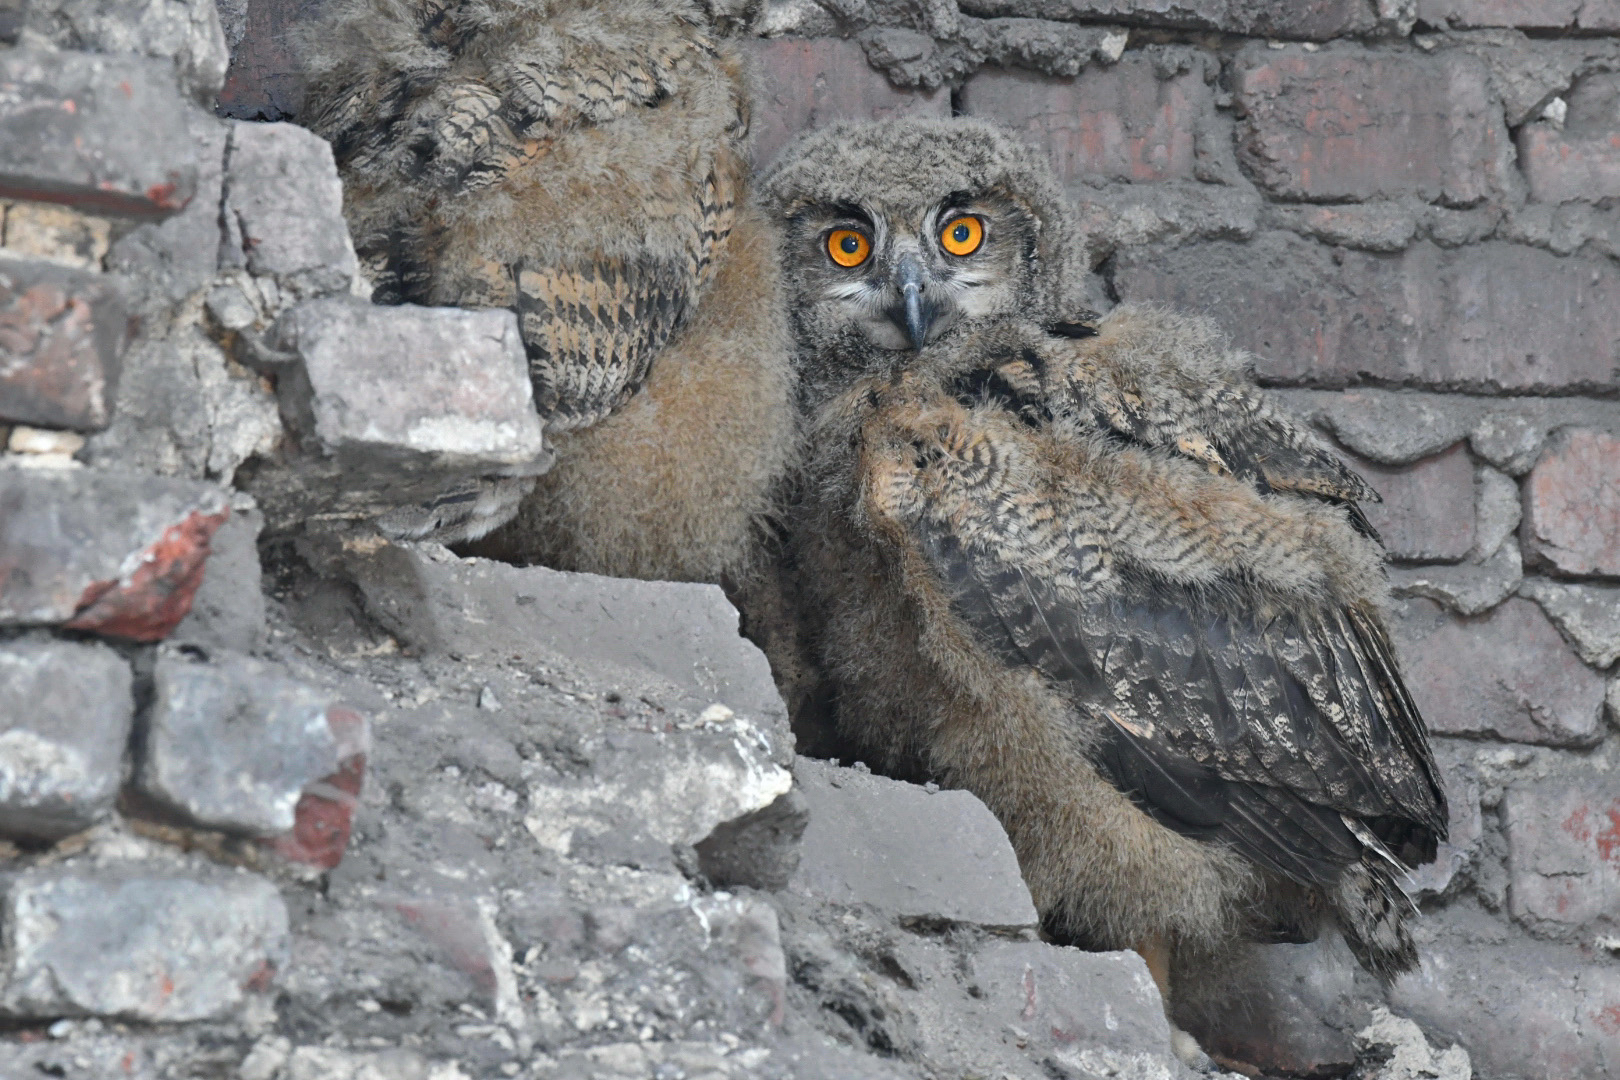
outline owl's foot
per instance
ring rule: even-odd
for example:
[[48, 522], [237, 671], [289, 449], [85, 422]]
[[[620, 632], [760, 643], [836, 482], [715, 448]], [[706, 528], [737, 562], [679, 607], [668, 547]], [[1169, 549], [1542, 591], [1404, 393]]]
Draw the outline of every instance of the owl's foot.
[[1184, 1065], [1198, 1072], [1208, 1072], [1215, 1068], [1213, 1061], [1203, 1050], [1194, 1037], [1176, 1025], [1170, 1018], [1171, 997], [1170, 976], [1170, 945], [1163, 936], [1152, 935], [1135, 946], [1134, 951], [1141, 955], [1161, 995], [1166, 1016], [1169, 1022], [1171, 1050]]
[[1170, 1026], [1170, 1042], [1172, 1051], [1179, 1060], [1189, 1068], [1198, 1072], [1208, 1072], [1215, 1071], [1216, 1067], [1210, 1056], [1202, 1050], [1196, 1039], [1190, 1034], [1177, 1026], [1172, 1022]]

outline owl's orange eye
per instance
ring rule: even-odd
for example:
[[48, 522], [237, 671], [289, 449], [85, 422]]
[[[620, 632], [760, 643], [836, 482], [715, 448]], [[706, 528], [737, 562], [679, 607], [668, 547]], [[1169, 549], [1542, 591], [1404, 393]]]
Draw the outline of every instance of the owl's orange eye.
[[983, 240], [983, 225], [979, 218], [972, 216], [961, 216], [950, 221], [941, 233], [941, 243], [945, 250], [953, 255], [960, 256], [970, 255], [979, 248]]
[[852, 268], [864, 263], [869, 256], [871, 248], [869, 239], [858, 231], [847, 229], [837, 229], [828, 236], [827, 247], [829, 255], [835, 263], [843, 267]]

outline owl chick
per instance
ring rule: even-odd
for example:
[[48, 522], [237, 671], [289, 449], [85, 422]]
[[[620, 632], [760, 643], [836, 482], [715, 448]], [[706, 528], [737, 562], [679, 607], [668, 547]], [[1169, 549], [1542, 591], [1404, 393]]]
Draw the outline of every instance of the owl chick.
[[745, 79], [739, 56], [716, 30], [734, 15], [684, 0], [336, 0], [302, 40], [312, 83], [301, 120], [330, 140], [345, 183], [345, 212], [378, 302], [512, 308], [518, 315], [538, 407], [559, 463], [541, 479], [490, 477], [384, 519], [385, 530], [451, 542], [479, 538], [525, 510], [479, 553], [573, 569], [634, 576], [713, 580], [746, 566], [796, 444], [790, 347], [776, 268], [776, 229], [747, 199]]
[[[1096, 321], [1078, 307], [1084, 248], [1044, 161], [994, 127], [971, 121], [895, 121], [824, 128], [790, 149], [762, 185], [785, 224], [785, 271], [799, 350], [809, 441], [798, 556], [842, 730], [870, 761], [974, 791], [1004, 822], [1048, 932], [1086, 947], [1140, 951], [1169, 1002], [1170, 960], [1203, 954], [1247, 933], [1271, 940], [1309, 940], [1317, 909], [1333, 912], [1360, 963], [1387, 979], [1417, 963], [1398, 875], [1434, 857], [1447, 815], [1424, 725], [1400, 677], [1381, 612], [1386, 593], [1381, 548], [1354, 503], [1377, 496], [1307, 431], [1259, 394], [1211, 322], [1127, 305]], [[1178, 1030], [1178, 1047], [1196, 1058], [1196, 1044]]]

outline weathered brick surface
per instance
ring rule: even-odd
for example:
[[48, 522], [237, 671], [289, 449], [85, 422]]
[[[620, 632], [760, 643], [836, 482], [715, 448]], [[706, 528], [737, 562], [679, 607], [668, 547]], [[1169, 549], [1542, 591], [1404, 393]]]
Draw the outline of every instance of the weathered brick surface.
[[0, 261], [0, 421], [97, 431], [109, 423], [123, 354], [130, 328], [121, 290], [116, 279], [36, 261]]
[[172, 61], [184, 88], [205, 105], [222, 86], [229, 57], [227, 45], [213, 0], [150, 0], [110, 3], [101, 0], [20, 0], [26, 29], [46, 39], [59, 48], [101, 53], [133, 53]]
[[1032, 1058], [1074, 1053], [1076, 1064], [1084, 1060], [1077, 1052], [1096, 1045], [1164, 1051], [1171, 1038], [1162, 1000], [1144, 961], [1134, 951], [1090, 952], [1033, 941], [997, 941], [986, 945], [971, 958], [973, 979], [983, 994], [990, 1021], [1003, 1030], [1009, 1025], [1026, 1032]]
[[217, 103], [221, 115], [243, 120], [282, 121], [295, 118], [303, 101], [305, 82], [291, 35], [303, 21], [315, 17], [323, 5], [323, 0], [253, 0], [238, 7], [240, 21], [232, 28], [239, 37], [233, 44], [230, 63]]
[[1500, 925], [1471, 913], [1465, 905], [1420, 920], [1420, 970], [1397, 981], [1389, 995], [1392, 1010], [1421, 1022], [1432, 1040], [1461, 1042], [1470, 1053], [1478, 1077], [1599, 1078], [1620, 1074], [1620, 974], [1613, 962], [1572, 947], [1504, 938]]
[[1417, 0], [1417, 18], [1436, 26], [1473, 27], [1515, 27], [1528, 29], [1620, 30], [1620, 3], [1615, 0]]
[[1533, 600], [1514, 597], [1482, 616], [1464, 620], [1449, 615], [1437, 604], [1424, 598], [1407, 601], [1393, 627], [1410, 688], [1431, 730], [1438, 734], [1492, 736], [1510, 741], [1560, 746], [1589, 745], [1601, 738], [1605, 678], [1581, 662]]
[[[409, 461], [476, 472], [528, 465], [544, 454], [540, 420], [534, 410], [526, 358], [513, 313], [504, 309], [472, 310], [412, 306], [379, 307], [342, 298], [300, 304], [277, 325], [277, 343], [297, 353], [297, 361], [278, 382], [283, 415], [297, 434], [327, 454], [355, 460]], [[413, 372], [409, 381], [398, 378], [401, 369]]]
[[1556, 433], [1525, 483], [1525, 526], [1529, 549], [1566, 574], [1620, 576], [1620, 483], [1620, 437], [1596, 430], [1573, 428]]
[[1521, 594], [1535, 599], [1572, 642], [1577, 651], [1588, 664], [1600, 669], [1609, 669], [1620, 657], [1620, 588], [1593, 584], [1575, 584], [1540, 578], [1526, 579], [1520, 589]]
[[230, 513], [221, 491], [210, 486], [134, 473], [69, 469], [29, 469], [0, 467], [0, 625], [58, 624], [112, 636], [146, 641], [163, 637], [185, 616], [202, 574], [211, 536]]
[[1620, 121], [1616, 133], [1607, 136], [1582, 136], [1566, 134], [1547, 123], [1531, 123], [1521, 129], [1518, 142], [1520, 159], [1529, 182], [1532, 197], [1543, 202], [1563, 202], [1569, 200], [1596, 200], [1620, 196]]
[[1620, 269], [1610, 260], [1559, 256], [1517, 244], [1490, 242], [1452, 251], [1422, 242], [1398, 255], [1329, 250], [1291, 234], [1267, 231], [1246, 245], [1221, 241], [1176, 248], [1141, 248], [1119, 252], [1113, 280], [1121, 299], [1162, 301], [1215, 316], [1240, 344], [1258, 354], [1258, 374], [1266, 381], [1334, 387], [1369, 381], [1496, 392], [1580, 389], [1607, 390], [1620, 386]]
[[153, 700], [147, 714], [142, 753], [134, 778], [139, 792], [185, 824], [249, 835], [269, 836], [293, 829], [295, 810], [307, 784], [338, 771], [337, 745], [327, 718], [330, 696], [289, 676], [276, 665], [223, 653], [205, 661], [181, 650], [160, 655], [153, 672]]
[[238, 122], [231, 127], [224, 180], [224, 220], [230, 242], [225, 246], [225, 265], [244, 265], [253, 276], [273, 279], [282, 303], [349, 292], [359, 268], [342, 211], [342, 190], [329, 143], [307, 130], [288, 123], [263, 124]]
[[27, 1018], [89, 1016], [166, 1023], [222, 1017], [240, 1006], [247, 993], [269, 989], [288, 960], [288, 916], [280, 895], [271, 883], [255, 876], [218, 873], [199, 878], [108, 868], [97, 872], [55, 866], [7, 875], [0, 887], [8, 946], [0, 970], [0, 1015]]
[[134, 708], [129, 664], [105, 645], [50, 640], [42, 637], [27, 637], [0, 643], [0, 835], [53, 840], [91, 826], [111, 809], [119, 784], [123, 752], [130, 730]]
[[1345, 48], [1313, 53], [1249, 48], [1238, 61], [1234, 98], [1244, 114], [1238, 155], [1264, 189], [1287, 200], [1353, 200], [1410, 195], [1451, 204], [1469, 204], [1484, 199], [1503, 186], [1512, 150], [1499, 106], [1493, 106], [1485, 64], [1471, 57], [1453, 53], [1431, 59]]
[[195, 191], [197, 164], [195, 150], [186, 128], [186, 107], [169, 64], [145, 58], [49, 52], [20, 48], [0, 52], [0, 143], [6, 150], [0, 161], [0, 197], [58, 202], [93, 211], [147, 217], [164, 217], [184, 207]]
[[1501, 807], [1509, 845], [1510, 901], [1514, 916], [1532, 923], [1550, 923], [1573, 927], [1600, 922], [1609, 926], [1620, 924], [1620, 788], [1610, 781], [1568, 785], [1517, 786], [1508, 791]]
[[1354, 465], [1383, 497], [1382, 503], [1368, 503], [1362, 508], [1381, 535], [1392, 559], [1420, 562], [1455, 562], [1466, 556], [1474, 546], [1476, 531], [1474, 469], [1463, 443], [1459, 443], [1448, 450], [1408, 466], [1392, 467], [1361, 460]]
[[269, 840], [270, 847], [283, 858], [324, 870], [333, 869], [342, 859], [352, 834], [353, 820], [364, 785], [370, 743], [369, 726], [363, 716], [341, 705], [326, 709], [325, 718], [334, 747], [337, 764], [335, 771], [314, 780], [305, 786], [294, 809], [294, 822], [291, 831]]
[[795, 773], [811, 811], [800, 863], [789, 887], [794, 892], [842, 904], [871, 904], [910, 919], [974, 923], [995, 926], [1028, 926], [1038, 921], [1035, 910], [1018, 872], [1017, 859], [1002, 827], [981, 801], [966, 791], [935, 791], [801, 757], [795, 764]]
[[1268, 0], [962, 0], [961, 9], [978, 15], [1035, 17], [1063, 20], [1107, 21], [1139, 26], [1221, 30], [1235, 33], [1288, 38], [1322, 39], [1369, 30], [1375, 24], [1370, 6], [1353, 0], [1296, 0], [1287, 4]]
[[899, 115], [947, 118], [951, 112], [949, 90], [941, 88], [917, 91], [895, 89], [884, 76], [870, 66], [860, 45], [851, 39], [803, 39], [753, 40], [747, 45], [760, 80], [760, 91], [754, 102], [751, 124], [754, 160], [762, 166], [768, 165], [782, 148], [797, 135], [843, 119], [878, 119]]
[[961, 108], [969, 115], [1007, 125], [1047, 152], [1061, 180], [1097, 177], [1147, 182], [1193, 176], [1196, 159], [1198, 126], [1213, 114], [1212, 89], [1205, 84], [1201, 70], [1182, 71], [1161, 79], [1152, 56], [1137, 51], [1106, 68], [1089, 67], [1076, 78], [1056, 79], [1017, 70], [983, 70], [961, 88]]

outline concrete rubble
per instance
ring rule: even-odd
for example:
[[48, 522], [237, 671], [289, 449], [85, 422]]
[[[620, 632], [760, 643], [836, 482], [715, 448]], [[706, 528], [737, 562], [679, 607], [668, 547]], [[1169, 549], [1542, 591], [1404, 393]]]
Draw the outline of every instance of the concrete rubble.
[[[976, 797], [804, 756], [767, 664], [718, 586], [608, 579], [477, 559], [389, 537], [390, 512], [475, 480], [526, 483], [552, 461], [511, 313], [371, 305], [330, 148], [295, 123], [302, 89], [290, 34], [318, 5], [292, 0], [13, 0], [0, 11], [0, 1076], [382, 1080], [981, 1077], [1185, 1080], [1160, 995], [1136, 953], [1089, 953], [1045, 940], [1004, 831]], [[1046, 146], [1087, 230], [1090, 304], [1161, 300], [1212, 314], [1253, 357], [1258, 378], [1367, 474], [1385, 501], [1366, 509], [1391, 550], [1392, 619], [1410, 686], [1432, 728], [1451, 807], [1451, 840], [1411, 882], [1423, 967], [1383, 989], [1332, 932], [1310, 944], [1245, 946], [1185, 974], [1173, 1016], [1224, 1067], [1268, 1077], [1453, 1080], [1620, 1075], [1620, 895], [1616, 725], [1620, 723], [1620, 358], [1620, 12], [1613, 3], [1473, 0], [926, 0], [772, 0], [728, 5], [759, 79], [752, 120], [760, 166], [803, 130], [870, 115], [987, 116]]]

